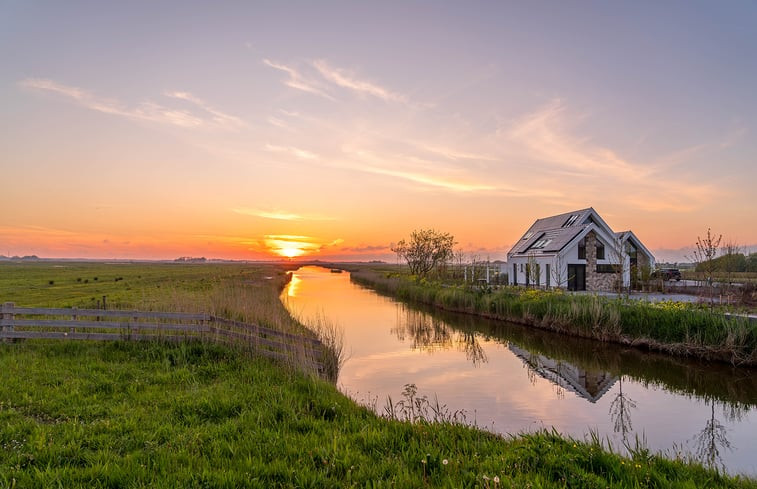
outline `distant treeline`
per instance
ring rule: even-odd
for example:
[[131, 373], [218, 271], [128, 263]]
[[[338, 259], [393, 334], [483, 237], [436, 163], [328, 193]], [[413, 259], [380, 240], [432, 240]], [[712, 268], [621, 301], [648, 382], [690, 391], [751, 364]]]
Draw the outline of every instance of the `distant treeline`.
[[192, 257], [187, 256], [183, 257], [175, 258], [174, 262], [189, 263], [203, 263], [207, 261], [208, 260], [204, 257]]
[[[757, 253], [751, 253], [747, 256], [741, 253], [737, 253], [733, 254], [726, 254], [712, 260], [716, 270], [726, 272], [757, 272]], [[702, 262], [696, 265], [696, 272], [705, 272], [708, 266]]]

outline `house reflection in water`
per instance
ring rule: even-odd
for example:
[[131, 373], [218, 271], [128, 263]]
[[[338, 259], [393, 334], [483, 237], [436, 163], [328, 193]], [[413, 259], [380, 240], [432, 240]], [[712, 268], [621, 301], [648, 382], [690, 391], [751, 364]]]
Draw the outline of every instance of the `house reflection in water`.
[[530, 371], [547, 380], [559, 387], [574, 392], [579, 396], [593, 403], [600, 399], [614, 384], [619, 379], [607, 372], [595, 371], [588, 371], [575, 366], [565, 361], [557, 360], [538, 354], [532, 353], [509, 342], [508, 347], [516, 356], [522, 360]]

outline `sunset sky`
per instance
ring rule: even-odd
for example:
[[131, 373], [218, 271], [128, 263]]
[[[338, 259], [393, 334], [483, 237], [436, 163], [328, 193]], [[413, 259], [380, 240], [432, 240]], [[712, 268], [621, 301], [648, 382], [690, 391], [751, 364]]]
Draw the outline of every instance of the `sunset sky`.
[[536, 218], [593, 206], [614, 230], [631, 229], [662, 260], [679, 260], [707, 229], [757, 252], [757, 3], [753, 2], [289, 2], [46, 2], [0, 0], [0, 254], [54, 257], [170, 259], [181, 256], [266, 260], [277, 256], [356, 260], [393, 259], [388, 246], [421, 227], [453, 233], [462, 249], [480, 257], [501, 258]]

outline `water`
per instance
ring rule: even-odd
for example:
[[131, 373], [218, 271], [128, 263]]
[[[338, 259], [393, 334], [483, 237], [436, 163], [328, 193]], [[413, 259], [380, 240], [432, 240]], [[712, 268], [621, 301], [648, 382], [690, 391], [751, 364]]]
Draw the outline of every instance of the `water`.
[[464, 410], [467, 420], [496, 433], [511, 434], [553, 427], [562, 433], [584, 440], [592, 431], [621, 451], [626, 443], [633, 447], [638, 440], [654, 452], [663, 451], [670, 457], [692, 457], [728, 472], [757, 477], [757, 371], [701, 362], [693, 362], [592, 341], [571, 338], [512, 324], [487, 320], [473, 316], [443, 313], [405, 305], [349, 282], [349, 273], [332, 273], [326, 268], [304, 267], [296, 271], [282, 298], [292, 312], [304, 318], [322, 316], [342, 327], [347, 360], [339, 376], [338, 387], [355, 400], [382, 412], [388, 397], [399, 401], [406, 384], [416, 384], [419, 394], [445, 405], [450, 412]]

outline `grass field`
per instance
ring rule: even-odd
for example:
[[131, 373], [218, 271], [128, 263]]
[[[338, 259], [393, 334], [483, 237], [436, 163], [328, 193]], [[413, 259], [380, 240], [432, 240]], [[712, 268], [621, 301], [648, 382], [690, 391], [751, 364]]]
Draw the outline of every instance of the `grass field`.
[[278, 293], [288, 280], [287, 271], [292, 268], [281, 265], [231, 263], [219, 264], [152, 263], [52, 262], [0, 262], [0, 302], [13, 302], [19, 307], [68, 307], [93, 308], [102, 307], [104, 295], [107, 308], [191, 312], [204, 312], [233, 319], [255, 323], [278, 330], [299, 333], [304, 332], [302, 326], [290, 316], [279, 300]]
[[[0, 488], [95, 487], [186, 487], [209, 488], [268, 487], [582, 487], [591, 488], [620, 487], [757, 487], [757, 481], [722, 475], [696, 464], [669, 460], [637, 447], [628, 458], [606, 451], [597, 440], [577, 442], [546, 431], [507, 439], [477, 429], [447, 422], [431, 423], [419, 418], [412, 422], [381, 418], [338, 392], [332, 384], [292, 368], [250, 355], [249, 351], [202, 343], [171, 344], [126, 342], [111, 343], [27, 341], [0, 345]], [[228, 308], [228, 314], [259, 322], [278, 317], [283, 306], [262, 298], [251, 309], [240, 297], [277, 297], [285, 271], [274, 267], [195, 265], [135, 265], [130, 271], [119, 265], [76, 265], [61, 269], [34, 263], [26, 268], [0, 268], [0, 299], [24, 306], [80, 305], [103, 293], [125, 306], [166, 310], [178, 306]], [[251, 295], [243, 296], [239, 284], [246, 284]], [[67, 290], [77, 293], [69, 299]]]
[[405, 422], [380, 418], [339, 393], [331, 384], [224, 347], [197, 343], [176, 345], [128, 343], [26, 343], [0, 346], [0, 368], [4, 379], [0, 387], [0, 487], [196, 487], [200, 488], [291, 487], [757, 487], [757, 482], [721, 476], [702, 467], [664, 459], [640, 449], [626, 459], [604, 450], [597, 441], [577, 442], [546, 432], [506, 439], [472, 428], [447, 423]]

